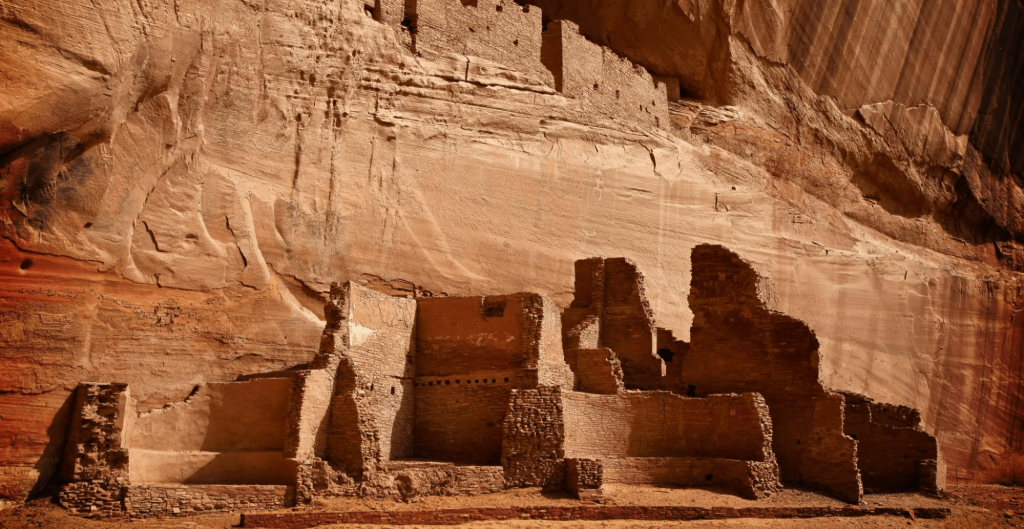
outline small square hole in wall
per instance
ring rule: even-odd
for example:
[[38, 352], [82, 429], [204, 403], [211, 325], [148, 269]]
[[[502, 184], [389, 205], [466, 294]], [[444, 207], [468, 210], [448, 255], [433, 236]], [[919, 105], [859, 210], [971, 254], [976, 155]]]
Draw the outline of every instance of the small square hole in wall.
[[393, 385], [390, 390], [392, 396], [396, 394], [396, 389]]
[[499, 301], [489, 302], [485, 300], [481, 308], [482, 316], [486, 318], [497, 317], [503, 317], [506, 305], [505, 301]]
[[450, 385], [450, 381], [449, 380], [445, 380], [445, 385]]
[[509, 378], [505, 377], [507, 378], [504, 378], [504, 382], [507, 382], [505, 383], [509, 382]]

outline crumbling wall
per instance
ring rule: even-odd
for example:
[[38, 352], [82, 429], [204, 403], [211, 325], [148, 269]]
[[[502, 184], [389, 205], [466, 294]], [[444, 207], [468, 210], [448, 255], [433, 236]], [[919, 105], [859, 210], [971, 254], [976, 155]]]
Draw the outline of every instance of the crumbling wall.
[[621, 363], [625, 387], [629, 389], [674, 389], [679, 381], [665, 379], [665, 362], [656, 354], [657, 332], [644, 290], [643, 277], [632, 262], [624, 258], [594, 258], [576, 261], [575, 266], [575, 291], [573, 300], [562, 316], [563, 340], [567, 348], [611, 348]]
[[328, 322], [320, 353], [324, 363], [338, 365], [329, 419], [326, 454], [331, 462], [355, 478], [371, 479], [381, 461], [412, 456], [414, 449], [413, 433], [414, 395], [413, 385], [415, 344], [413, 334], [416, 321], [416, 300], [389, 296], [350, 282], [332, 287], [330, 308], [326, 311]]
[[508, 67], [516, 71], [524, 73], [550, 86], [554, 84], [552, 74], [541, 62], [542, 30], [542, 14], [540, 8], [520, 5], [511, 0], [478, 0], [471, 2], [463, 2], [459, 0], [407, 0], [406, 13], [414, 27], [413, 41], [417, 52], [429, 50], [479, 57]]
[[502, 465], [505, 470], [506, 485], [514, 487], [539, 486], [551, 489], [562, 489], [566, 474], [564, 444], [566, 436], [562, 403], [562, 389], [556, 386], [513, 390], [508, 406], [508, 411], [503, 424], [502, 453]]
[[124, 448], [125, 434], [129, 429], [129, 417], [135, 414], [127, 384], [82, 383], [76, 388], [69, 430], [66, 441], [61, 472], [62, 479], [67, 483], [59, 493], [58, 500], [62, 506], [74, 513], [100, 517], [117, 516], [123, 511], [124, 488], [129, 484], [129, 452]]
[[566, 490], [580, 500], [600, 502], [603, 500], [603, 464], [599, 460], [583, 458], [568, 458], [566, 462]]
[[600, 114], [616, 120], [656, 127], [667, 127], [669, 122], [667, 85], [657, 82], [645, 69], [618, 55], [610, 49], [592, 42], [580, 34], [578, 24], [565, 20], [553, 20], [543, 34], [543, 62], [554, 74], [555, 88], [565, 95], [579, 99], [586, 111]]
[[438, 496], [473, 495], [497, 492], [504, 489], [504, 473], [502, 468], [497, 466], [456, 465], [450, 462], [426, 461], [393, 461], [385, 465], [386, 472], [392, 477], [393, 486], [399, 496], [406, 501], [421, 496]]
[[605, 394], [616, 394], [625, 391], [623, 380], [623, 370], [617, 356], [611, 349], [605, 348], [597, 349], [570, 349], [565, 351], [566, 360], [574, 371], [577, 379], [577, 390], [583, 392]]
[[813, 332], [803, 322], [769, 309], [761, 297], [770, 298], [770, 285], [737, 255], [719, 245], [697, 245], [692, 252], [692, 275], [689, 303], [694, 315], [689, 352], [681, 360], [682, 383], [689, 393], [699, 396], [727, 392], [757, 391], [765, 396], [775, 430], [773, 446], [784, 482], [809, 486], [829, 491], [842, 499], [853, 502], [860, 501], [862, 490], [857, 464], [856, 441], [843, 434], [843, 400], [841, 396], [825, 391], [818, 379], [819, 361], [818, 342]]
[[917, 411], [907, 407], [876, 403], [862, 396], [843, 393], [846, 400], [844, 430], [847, 435], [858, 441], [858, 462], [865, 492], [875, 493], [922, 490], [929, 492], [944, 490], [944, 470], [936, 439], [920, 429], [920, 417]]

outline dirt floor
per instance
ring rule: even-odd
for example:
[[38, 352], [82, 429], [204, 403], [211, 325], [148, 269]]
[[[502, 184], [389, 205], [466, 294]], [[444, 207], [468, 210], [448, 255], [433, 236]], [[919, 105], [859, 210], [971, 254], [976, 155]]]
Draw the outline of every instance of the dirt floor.
[[[468, 529], [497, 528], [501, 527], [567, 529], [621, 529], [665, 527], [673, 528], [714, 529], [762, 528], [771, 529], [853, 528], [864, 529], [900, 528], [923, 529], [975, 529], [1011, 527], [1024, 527], [1024, 488], [989, 485], [952, 487], [946, 501], [915, 494], [867, 495], [864, 503], [894, 506], [951, 506], [954, 515], [947, 520], [912, 520], [900, 517], [826, 518], [799, 520], [756, 520], [750, 519], [719, 521], [675, 522], [598, 521], [592, 522], [546, 522], [532, 521], [476, 522], [459, 526]], [[225, 529], [238, 527], [239, 513], [219, 514], [160, 520], [116, 521], [93, 521], [70, 516], [48, 500], [37, 500], [26, 504], [0, 503], [0, 529], [158, 529]], [[646, 505], [735, 506], [767, 505], [786, 506], [843, 505], [835, 500], [810, 492], [786, 490], [767, 500], [755, 502], [730, 495], [698, 490], [678, 490], [649, 487], [623, 487], [607, 486], [606, 503], [621, 505]], [[311, 508], [329, 510], [379, 510], [436, 509], [481, 506], [497, 507], [515, 505], [570, 505], [579, 503], [563, 495], [542, 494], [538, 489], [524, 489], [471, 497], [430, 497], [414, 503], [337, 499], [319, 502]], [[349, 525], [327, 526], [337, 529], [368, 529], [383, 526]], [[412, 529], [422, 526], [403, 526]]]

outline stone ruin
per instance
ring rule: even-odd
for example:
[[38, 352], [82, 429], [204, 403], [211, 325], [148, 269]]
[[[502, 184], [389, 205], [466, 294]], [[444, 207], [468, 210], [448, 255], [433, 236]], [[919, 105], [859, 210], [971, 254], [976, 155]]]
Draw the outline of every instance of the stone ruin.
[[582, 500], [601, 502], [604, 482], [718, 489], [757, 500], [786, 485], [819, 490], [854, 504], [867, 492], [942, 491], [945, 473], [935, 438], [922, 430], [916, 409], [877, 403], [863, 396], [829, 391], [820, 384], [818, 341], [805, 323], [770, 309], [771, 285], [740, 257], [721, 246], [701, 245], [693, 249], [689, 303], [695, 315], [689, 344], [656, 326], [644, 292], [644, 277], [627, 258], [594, 258], [576, 262], [575, 299], [561, 315], [550, 299], [534, 292], [482, 297], [396, 297], [352, 283], [333, 286], [326, 307], [327, 324], [314, 361], [287, 371], [240, 377], [237, 382], [200, 384], [187, 400], [145, 413], [137, 413], [128, 386], [114, 383], [83, 383], [78, 387], [63, 461], [60, 503], [73, 512], [97, 517], [174, 515], [223, 510], [280, 508], [338, 495], [411, 499], [417, 496], [481, 494], [519, 486], [566, 490]]
[[413, 52], [420, 56], [457, 55], [465, 64], [461, 65], [466, 81], [472, 82], [475, 74], [486, 74], [491, 78], [507, 77], [510, 82], [547, 86], [573, 99], [581, 111], [626, 123], [657, 127], [669, 127], [668, 101], [679, 99], [679, 80], [669, 76], [654, 76], [644, 68], [583, 36], [577, 24], [567, 20], [549, 20], [539, 7], [511, 0], [365, 0], [365, 9], [374, 19], [393, 28], [401, 41]]

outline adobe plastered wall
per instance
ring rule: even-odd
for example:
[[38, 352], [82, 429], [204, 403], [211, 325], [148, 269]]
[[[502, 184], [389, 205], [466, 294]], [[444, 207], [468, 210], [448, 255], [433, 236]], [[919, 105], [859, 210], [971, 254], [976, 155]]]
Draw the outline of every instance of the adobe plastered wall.
[[243, 382], [206, 384], [198, 387], [196, 393], [184, 401], [139, 415], [126, 435], [126, 446], [130, 456], [130, 477], [132, 483], [289, 484], [293, 481], [294, 465], [286, 460], [283, 453], [288, 425], [288, 407], [292, 386], [291, 378], [263, 378]]
[[137, 419], [127, 439], [127, 448], [163, 451], [199, 451], [218, 452], [241, 451], [283, 451], [287, 425], [288, 402], [293, 382], [288, 378], [266, 378], [234, 383], [213, 383], [201, 385], [194, 395], [182, 402], [141, 414]]
[[536, 344], [524, 343], [523, 294], [481, 297], [426, 298], [418, 299], [416, 339], [416, 372], [418, 377], [441, 377], [459, 375], [475, 375], [489, 378], [493, 375], [507, 376], [525, 367]]
[[856, 460], [856, 441], [843, 434], [843, 397], [824, 390], [818, 379], [819, 361], [818, 342], [813, 332], [801, 321], [771, 310], [762, 299], [772, 300], [771, 285], [736, 254], [719, 245], [697, 245], [692, 252], [692, 280], [688, 299], [694, 314], [690, 351], [680, 359], [683, 384], [697, 396], [726, 392], [756, 391], [763, 394], [770, 410], [774, 429], [773, 446], [784, 482], [812, 486], [826, 490], [847, 501], [859, 501], [862, 491]]

